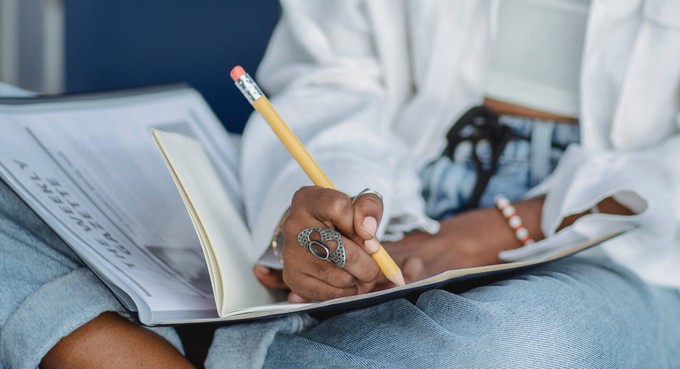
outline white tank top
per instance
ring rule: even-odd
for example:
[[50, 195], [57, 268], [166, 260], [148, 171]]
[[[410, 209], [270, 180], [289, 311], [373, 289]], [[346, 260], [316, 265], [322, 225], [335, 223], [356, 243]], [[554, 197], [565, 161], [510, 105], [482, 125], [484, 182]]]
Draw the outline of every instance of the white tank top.
[[583, 47], [590, 0], [501, 0], [496, 2], [493, 23], [494, 27], [486, 91], [486, 95], [491, 98], [555, 114], [578, 117], [579, 113], [579, 82]]

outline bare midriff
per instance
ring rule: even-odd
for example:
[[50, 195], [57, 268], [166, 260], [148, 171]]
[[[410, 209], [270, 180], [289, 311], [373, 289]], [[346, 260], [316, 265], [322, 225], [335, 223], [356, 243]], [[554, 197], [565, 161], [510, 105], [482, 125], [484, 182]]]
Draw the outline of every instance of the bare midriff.
[[513, 104], [498, 100], [492, 99], [488, 97], [484, 99], [484, 105], [489, 108], [497, 114], [502, 115], [511, 115], [520, 116], [545, 120], [552, 120], [566, 123], [577, 124], [578, 122], [577, 118], [568, 116], [558, 115], [543, 111], [536, 110], [522, 106]]

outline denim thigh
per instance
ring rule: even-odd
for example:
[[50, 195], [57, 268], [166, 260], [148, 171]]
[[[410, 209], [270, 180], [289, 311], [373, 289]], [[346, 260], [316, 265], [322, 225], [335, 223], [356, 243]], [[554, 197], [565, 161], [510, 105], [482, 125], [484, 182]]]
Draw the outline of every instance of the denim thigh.
[[233, 362], [245, 363], [242, 367], [289, 368], [321, 367], [330, 368], [675, 368], [680, 354], [680, 297], [677, 291], [649, 285], [625, 268], [606, 260], [572, 257], [516, 274], [501, 281], [456, 294], [438, 289], [425, 292], [414, 302], [398, 299], [364, 309], [348, 312], [323, 321], [310, 328], [304, 324], [305, 316], [290, 316], [284, 319], [224, 327], [217, 330], [206, 368], [226, 368]]

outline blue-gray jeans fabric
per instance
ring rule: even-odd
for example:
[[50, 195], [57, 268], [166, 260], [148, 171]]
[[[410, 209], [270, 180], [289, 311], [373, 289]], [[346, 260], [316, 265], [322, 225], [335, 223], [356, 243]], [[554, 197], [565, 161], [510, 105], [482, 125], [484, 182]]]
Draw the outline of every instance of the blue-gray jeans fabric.
[[[515, 135], [529, 139], [518, 139], [510, 141], [500, 155], [498, 162], [498, 168], [490, 180], [480, 199], [479, 207], [489, 207], [494, 205], [494, 199], [497, 194], [503, 194], [512, 201], [520, 199], [530, 189], [538, 184], [554, 170], [566, 146], [579, 141], [579, 126], [575, 124], [561, 123], [550, 120], [536, 120], [513, 116], [499, 116], [499, 123], [510, 127]], [[421, 173], [427, 215], [435, 219], [441, 219], [466, 209], [477, 179], [477, 175], [471, 151], [473, 146], [467, 142], [458, 146], [452, 159], [446, 156], [442, 156], [425, 167]], [[488, 142], [482, 141], [476, 147], [477, 155], [484, 167], [490, 167], [492, 149]]]
[[[531, 270], [499, 282], [458, 294], [437, 290], [426, 292], [414, 302], [401, 299], [346, 313], [321, 321], [302, 314], [271, 320], [225, 326], [217, 330], [206, 364], [207, 368], [392, 367], [603, 367], [660, 368], [677, 366], [675, 359], [680, 356], [680, 299], [676, 291], [647, 285], [626, 269], [605, 260], [574, 257], [569, 259]], [[44, 355], [63, 337], [105, 311], [114, 311], [126, 316], [124, 309], [58, 237], [10, 190], [0, 181], [0, 368], [36, 368]], [[529, 179], [491, 184], [488, 191], [502, 191], [512, 198], [520, 196], [539, 179], [535, 173], [551, 171], [555, 160], [530, 160], [531, 146], [525, 142], [529, 149], [507, 148], [507, 152], [524, 152], [525, 159], [504, 160], [498, 175], [507, 172], [509, 177]], [[428, 200], [428, 208], [452, 208], [466, 192], [466, 174], [456, 174], [463, 162], [438, 169], [437, 175], [424, 171], [424, 182], [439, 181], [442, 189], [452, 186], [460, 190]], [[180, 349], [178, 337], [172, 327], [153, 329]], [[551, 166], [538, 168], [538, 161]], [[0, 82], [0, 96], [4, 87]]]
[[319, 322], [309, 322], [305, 316], [294, 316], [272, 321], [218, 328], [206, 365], [209, 368], [305, 368], [312, 367], [335, 368], [648, 368], [677, 368], [680, 364], [680, 298], [677, 292], [649, 286], [627, 270], [609, 261], [574, 257], [531, 270], [508, 279], [459, 294], [436, 290], [425, 292], [415, 303], [400, 299], [341, 315]]

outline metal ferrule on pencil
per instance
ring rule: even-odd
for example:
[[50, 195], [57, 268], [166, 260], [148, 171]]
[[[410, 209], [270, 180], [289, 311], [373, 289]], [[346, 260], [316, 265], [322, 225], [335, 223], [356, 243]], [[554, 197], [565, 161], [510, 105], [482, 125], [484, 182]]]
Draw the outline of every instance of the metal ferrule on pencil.
[[246, 98], [251, 104], [260, 98], [265, 96], [259, 87], [249, 75], [250, 74], [245, 73], [235, 81], [235, 84]]

